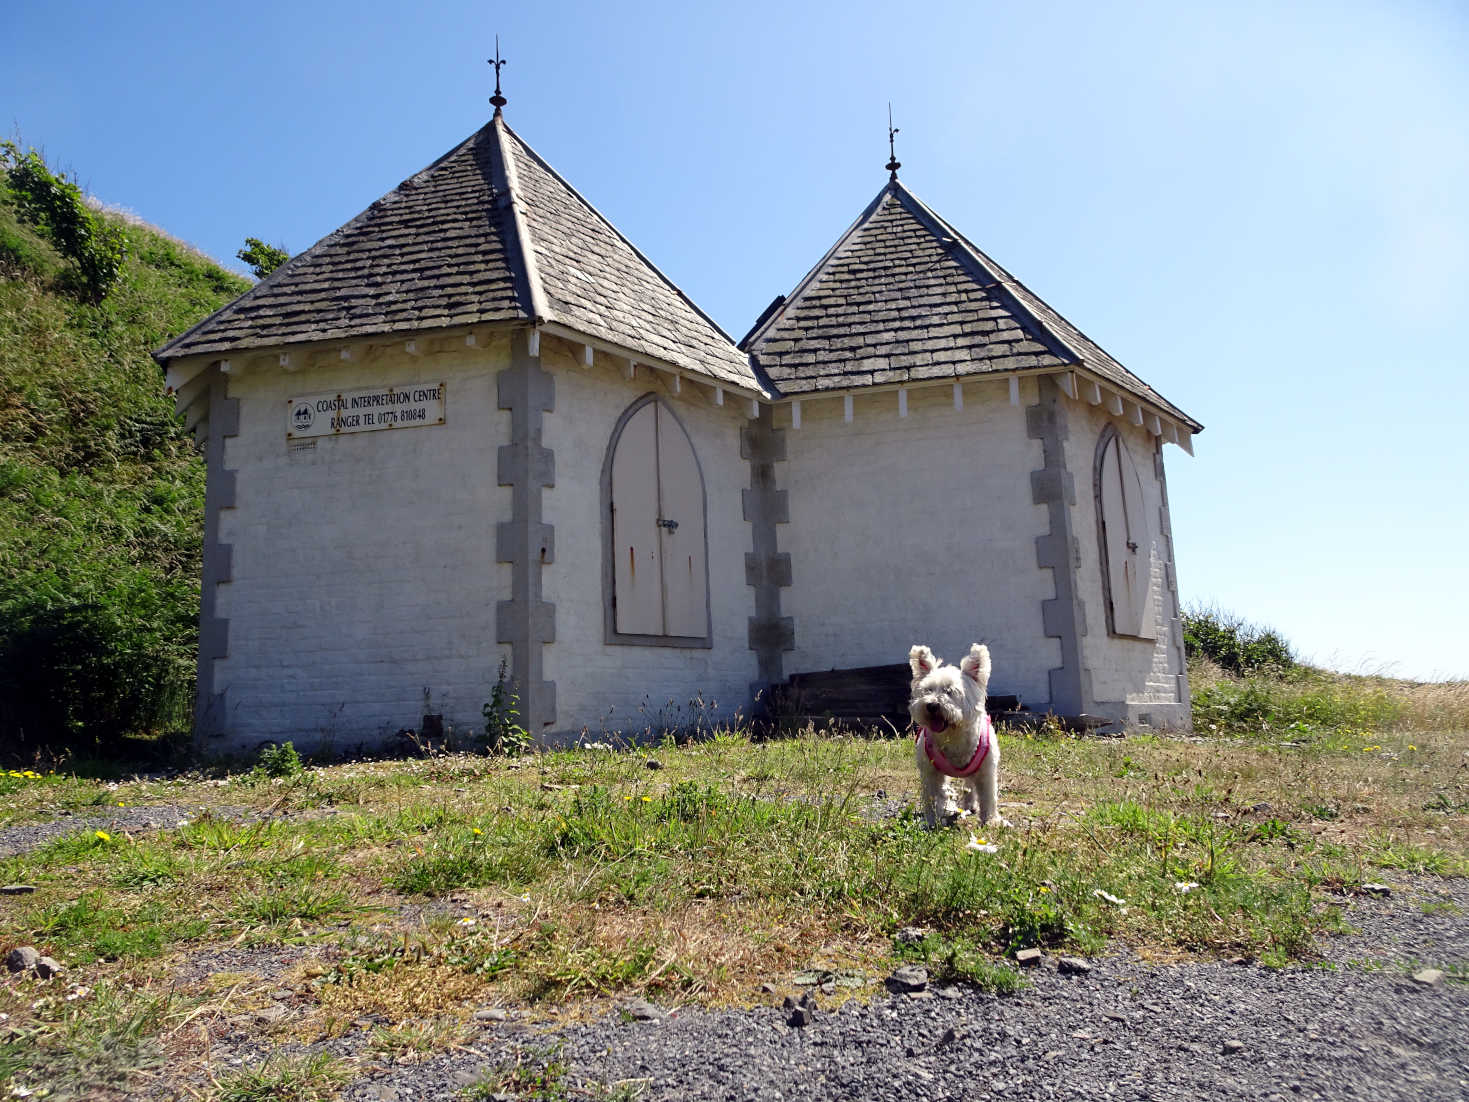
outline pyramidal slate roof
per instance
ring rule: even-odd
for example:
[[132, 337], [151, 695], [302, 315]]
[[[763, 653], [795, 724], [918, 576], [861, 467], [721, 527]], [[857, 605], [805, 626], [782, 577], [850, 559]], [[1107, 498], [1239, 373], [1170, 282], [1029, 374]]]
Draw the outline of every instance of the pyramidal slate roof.
[[187, 356], [229, 353], [307, 343], [415, 333], [489, 323], [551, 323], [638, 357], [754, 391], [764, 391], [735, 343], [515, 133], [497, 113], [487, 125], [231, 303], [153, 353], [161, 363]]
[[925, 205], [894, 177], [836, 244], [785, 300], [777, 302], [740, 344], [785, 397], [881, 385], [1080, 368], [1198, 432], [1203, 427], [1130, 372]]

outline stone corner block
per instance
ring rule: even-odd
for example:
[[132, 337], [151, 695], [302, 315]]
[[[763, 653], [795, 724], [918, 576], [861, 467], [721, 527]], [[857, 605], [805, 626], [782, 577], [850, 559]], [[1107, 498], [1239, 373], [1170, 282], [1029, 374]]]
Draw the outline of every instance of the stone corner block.
[[792, 651], [795, 646], [793, 617], [782, 617], [774, 619], [760, 619], [751, 617], [748, 622], [748, 648], [757, 651]]

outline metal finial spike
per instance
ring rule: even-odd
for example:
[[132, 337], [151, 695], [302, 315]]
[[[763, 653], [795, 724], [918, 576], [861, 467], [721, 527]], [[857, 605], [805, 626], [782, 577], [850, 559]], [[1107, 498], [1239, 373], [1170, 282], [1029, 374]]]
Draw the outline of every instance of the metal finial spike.
[[501, 92], [500, 79], [500, 70], [503, 65], [508, 64], [508, 60], [501, 60], [499, 50], [498, 35], [495, 36], [496, 54], [494, 60], [486, 62], [494, 66], [496, 82], [494, 94], [489, 101], [494, 107], [494, 113], [497, 117], [501, 115], [501, 110], [508, 101]]
[[897, 170], [901, 167], [901, 163], [897, 161], [895, 154], [895, 145], [894, 140], [895, 136], [900, 130], [892, 126], [892, 117], [891, 102], [888, 106], [889, 124], [888, 128], [889, 132], [890, 158], [885, 167], [889, 172], [891, 181], [896, 182], [897, 178]]

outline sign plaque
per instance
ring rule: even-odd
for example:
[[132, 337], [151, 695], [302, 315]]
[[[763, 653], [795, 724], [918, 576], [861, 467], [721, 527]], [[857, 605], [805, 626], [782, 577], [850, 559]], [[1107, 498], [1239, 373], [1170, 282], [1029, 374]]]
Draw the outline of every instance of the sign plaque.
[[350, 433], [440, 425], [445, 424], [446, 386], [441, 382], [353, 390], [291, 398], [287, 399], [287, 439], [303, 439]]

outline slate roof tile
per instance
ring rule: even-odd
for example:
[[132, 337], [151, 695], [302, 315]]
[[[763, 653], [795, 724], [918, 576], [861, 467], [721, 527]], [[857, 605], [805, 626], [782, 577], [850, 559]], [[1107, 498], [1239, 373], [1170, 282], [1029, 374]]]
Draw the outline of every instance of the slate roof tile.
[[722, 383], [754, 390], [765, 389], [734, 342], [513, 132], [499, 117], [234, 301], [154, 353], [159, 362], [199, 354], [218, 354], [325, 340], [395, 335], [406, 337], [425, 330], [491, 322], [554, 322], [588, 337]]
[[[1121, 365], [973, 245], [896, 180], [890, 181], [831, 251], [740, 345], [783, 394], [792, 396], [887, 383], [1082, 366], [1111, 385], [1166, 412], [1196, 431], [1202, 427]], [[892, 366], [873, 379], [864, 369], [876, 361]]]

